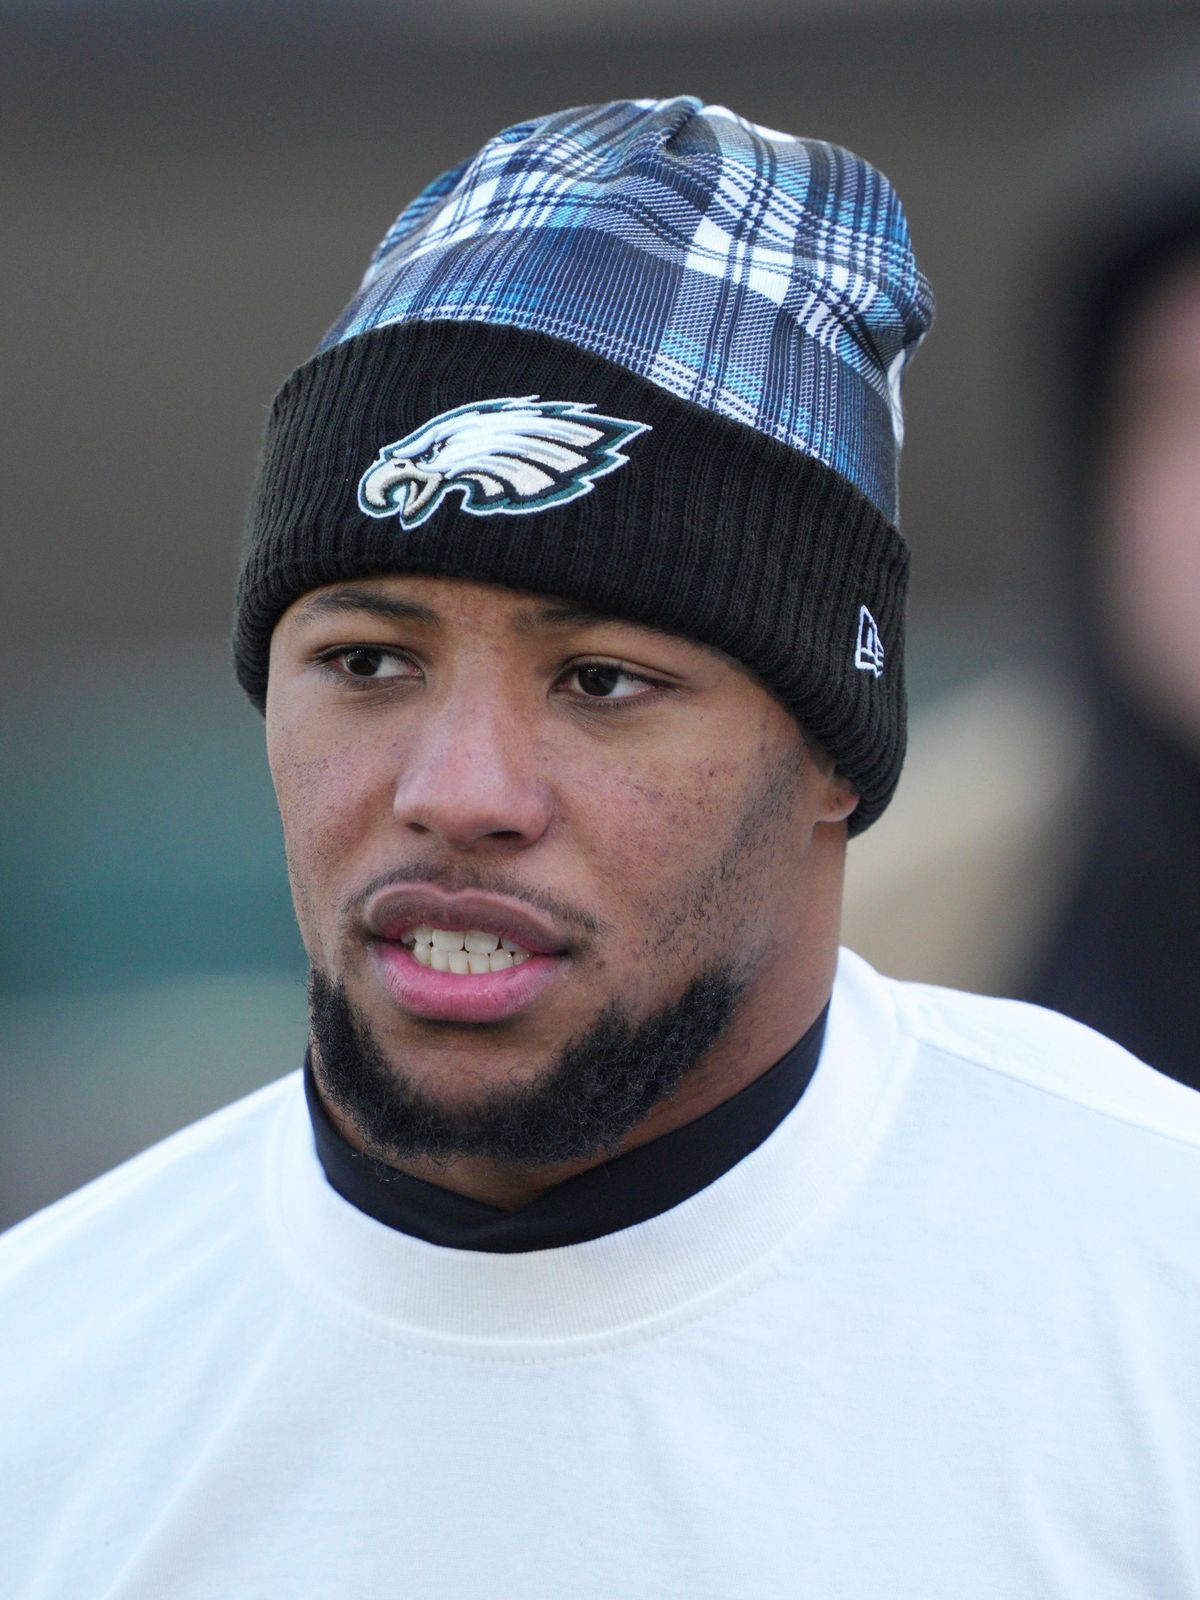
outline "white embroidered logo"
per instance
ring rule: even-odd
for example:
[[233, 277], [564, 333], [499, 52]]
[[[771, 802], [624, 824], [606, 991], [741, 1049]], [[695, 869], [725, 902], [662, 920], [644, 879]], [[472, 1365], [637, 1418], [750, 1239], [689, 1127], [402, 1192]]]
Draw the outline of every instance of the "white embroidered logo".
[[598, 414], [590, 403], [546, 401], [532, 396], [478, 401], [438, 415], [407, 436], [384, 446], [359, 480], [358, 505], [366, 515], [376, 518], [395, 517], [406, 531], [423, 523], [452, 491], [461, 495], [461, 509], [475, 516], [527, 514], [575, 499], [591, 491], [595, 480], [627, 464], [620, 447], [651, 428], [645, 424]]
[[854, 664], [857, 670], [870, 672], [876, 679], [882, 675], [884, 663], [884, 649], [876, 622], [866, 605], [862, 605], [859, 612], [858, 631]]

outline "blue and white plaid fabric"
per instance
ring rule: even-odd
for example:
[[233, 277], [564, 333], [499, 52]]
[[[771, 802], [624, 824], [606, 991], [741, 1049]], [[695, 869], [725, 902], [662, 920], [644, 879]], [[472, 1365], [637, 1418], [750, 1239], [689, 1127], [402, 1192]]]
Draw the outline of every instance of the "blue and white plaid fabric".
[[891, 520], [896, 521], [901, 371], [932, 319], [932, 295], [914, 260], [899, 199], [881, 173], [840, 147], [762, 129], [722, 107], [684, 97], [663, 101], [627, 101], [559, 113], [505, 130], [474, 157], [430, 184], [402, 213], [377, 249], [357, 296], [319, 348], [388, 323], [451, 319], [505, 324], [554, 335], [616, 362], [672, 392], [813, 456], [854, 483]]

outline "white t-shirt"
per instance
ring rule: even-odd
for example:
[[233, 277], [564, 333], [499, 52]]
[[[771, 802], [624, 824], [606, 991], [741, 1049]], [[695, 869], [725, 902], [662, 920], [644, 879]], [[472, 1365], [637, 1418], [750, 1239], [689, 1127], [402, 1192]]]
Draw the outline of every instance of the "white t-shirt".
[[16, 1600], [304, 1600], [308, 1597], [621, 1600], [1002, 1600], [1196, 1600], [1200, 1580], [1200, 1099], [1076, 1024], [1028, 1007], [889, 982], [843, 952], [820, 1066], [798, 1105], [764, 1143], [705, 1190], [648, 1222], [585, 1244], [510, 1256], [445, 1249], [393, 1231], [358, 1212], [328, 1186], [315, 1156], [298, 1074], [196, 1125], [22, 1225], [0, 1242], [0, 1592]]

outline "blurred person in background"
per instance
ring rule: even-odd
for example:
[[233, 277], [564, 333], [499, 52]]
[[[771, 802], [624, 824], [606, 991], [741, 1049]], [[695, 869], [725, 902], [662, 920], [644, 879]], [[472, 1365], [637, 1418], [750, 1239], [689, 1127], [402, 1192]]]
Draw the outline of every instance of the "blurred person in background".
[[1060, 252], [1055, 312], [1063, 337], [1049, 343], [1062, 365], [1049, 437], [1062, 452], [1064, 494], [1058, 510], [1067, 554], [1061, 576], [1073, 625], [1069, 668], [1092, 719], [1092, 741], [1074, 797], [1073, 824], [1085, 840], [1057, 914], [1032, 961], [1022, 990], [1029, 998], [1078, 1018], [1123, 1043], [1144, 1060], [1193, 1086], [1200, 1086], [1200, 124], [1193, 82], [1187, 101], [1178, 103], [1159, 86], [1148, 122], [1127, 114], [1092, 146], [1092, 185]]
[[1067, 137], [1047, 181], [1053, 245], [1035, 251], [1024, 291], [1014, 472], [1019, 505], [1039, 467], [1052, 485], [1046, 566], [1030, 583], [1051, 590], [1049, 638], [1038, 660], [1011, 660], [945, 696], [915, 719], [903, 788], [885, 830], [873, 831], [848, 858], [845, 941], [880, 967], [908, 978], [1027, 998], [1080, 1019], [1191, 1087], [1200, 1084], [1200, 316], [1200, 125], [1192, 73], [1180, 94], [1163, 74]]

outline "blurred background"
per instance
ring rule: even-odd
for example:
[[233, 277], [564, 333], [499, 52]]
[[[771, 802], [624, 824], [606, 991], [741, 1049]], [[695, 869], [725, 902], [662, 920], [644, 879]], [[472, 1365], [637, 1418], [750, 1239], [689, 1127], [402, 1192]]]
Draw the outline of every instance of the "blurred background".
[[189, 1119], [299, 1065], [304, 1043], [304, 963], [292, 920], [258, 717], [243, 701], [229, 669], [227, 637], [242, 513], [266, 404], [350, 297], [375, 242], [412, 193], [506, 124], [557, 108], [620, 96], [694, 93], [771, 126], [846, 144], [884, 169], [903, 196], [919, 257], [938, 294], [938, 323], [909, 377], [902, 521], [915, 555], [909, 654], [914, 764], [894, 816], [854, 845], [847, 937], [894, 970], [1017, 993], [1033, 929], [1047, 925], [1079, 830], [1064, 826], [1053, 874], [1028, 852], [1032, 809], [1062, 811], [1086, 757], [1088, 719], [1064, 661], [1081, 648], [1063, 619], [1055, 449], [1043, 448], [1055, 392], [1040, 331], [1044, 261], [1095, 164], [1083, 129], [1200, 52], [1200, 21], [1190, 0], [737, 0], [309, 0], [308, 4], [9, 2], [0, 29], [5, 184], [0, 262], [7, 400], [3, 428], [3, 828], [0, 837], [0, 1224], [13, 1221]]

